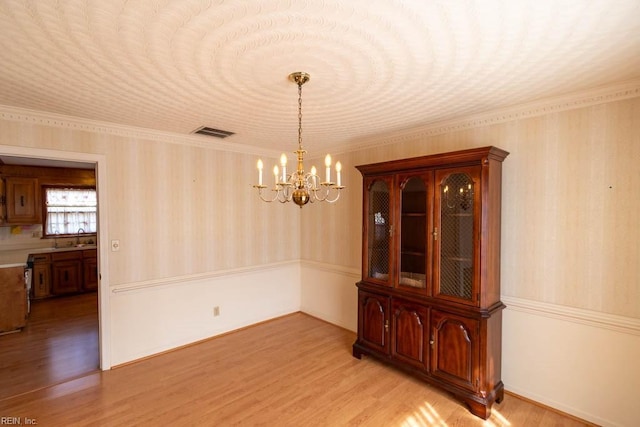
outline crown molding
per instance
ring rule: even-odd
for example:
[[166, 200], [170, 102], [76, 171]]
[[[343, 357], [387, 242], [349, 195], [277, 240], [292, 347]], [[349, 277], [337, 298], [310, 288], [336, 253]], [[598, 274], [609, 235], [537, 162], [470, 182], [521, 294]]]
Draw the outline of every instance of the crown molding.
[[378, 146], [412, 141], [421, 138], [428, 137], [523, 119], [555, 113], [633, 98], [640, 96], [640, 78], [616, 84], [599, 87], [560, 96], [553, 97], [476, 114], [438, 122], [406, 130], [393, 132], [386, 135], [372, 136], [350, 146], [348, 151], [355, 151], [373, 148]]
[[[585, 107], [633, 98], [640, 96], [640, 78], [617, 84], [590, 89], [583, 91], [489, 111], [477, 114], [434, 123], [419, 127], [392, 132], [384, 135], [376, 135], [349, 142], [334, 148], [335, 154], [345, 153], [373, 148], [378, 146], [412, 141], [416, 139], [460, 131]], [[270, 157], [279, 157], [279, 152], [245, 144], [239, 145], [207, 140], [200, 136], [175, 133], [93, 120], [3, 105], [0, 105], [0, 119], [95, 133], [135, 139], [149, 139], [174, 144], [186, 145], [237, 153], [260, 155]]]
[[273, 150], [268, 150], [248, 145], [235, 145], [217, 141], [194, 135], [187, 135], [171, 132], [98, 121], [53, 113], [0, 105], [0, 119], [60, 128], [76, 131], [81, 131], [126, 138], [151, 140], [174, 144], [193, 146], [201, 148], [246, 154], [252, 154], [273, 157], [278, 157], [280, 153]]

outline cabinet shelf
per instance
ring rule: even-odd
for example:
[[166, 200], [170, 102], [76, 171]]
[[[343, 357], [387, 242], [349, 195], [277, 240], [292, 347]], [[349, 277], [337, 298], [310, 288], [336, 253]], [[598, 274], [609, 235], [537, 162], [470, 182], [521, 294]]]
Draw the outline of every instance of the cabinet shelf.
[[471, 262], [472, 260], [472, 258], [468, 257], [462, 257], [446, 256], [448, 257], [443, 257], [443, 259], [448, 261], [465, 262]]
[[424, 252], [408, 250], [402, 250], [400, 251], [401, 255], [417, 256], [421, 256], [423, 257], [427, 254]]

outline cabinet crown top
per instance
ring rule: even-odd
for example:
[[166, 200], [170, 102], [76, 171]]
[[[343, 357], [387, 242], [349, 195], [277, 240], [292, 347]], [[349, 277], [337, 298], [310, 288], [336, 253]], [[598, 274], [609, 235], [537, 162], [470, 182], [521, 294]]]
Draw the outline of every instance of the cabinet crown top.
[[443, 153], [434, 154], [404, 159], [395, 160], [355, 166], [363, 175], [374, 173], [383, 173], [392, 171], [417, 169], [433, 167], [445, 166], [481, 164], [489, 160], [501, 162], [508, 156], [509, 152], [493, 146], [487, 146]]

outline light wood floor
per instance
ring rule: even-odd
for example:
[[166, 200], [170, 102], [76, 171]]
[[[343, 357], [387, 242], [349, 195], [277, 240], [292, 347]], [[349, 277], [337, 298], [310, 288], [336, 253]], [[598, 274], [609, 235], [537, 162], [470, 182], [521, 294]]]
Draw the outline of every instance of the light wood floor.
[[580, 426], [585, 424], [509, 395], [494, 408], [491, 419], [484, 421], [470, 414], [464, 406], [444, 393], [370, 358], [356, 359], [351, 356], [351, 345], [355, 338], [353, 333], [303, 314], [297, 313], [105, 372], [98, 372], [58, 385], [0, 401], [0, 416], [30, 417], [40, 426], [136, 426], [227, 426], [231, 425], [302, 426]]
[[36, 301], [32, 302], [31, 311], [26, 327], [20, 332], [0, 336], [0, 400], [12, 396], [72, 379], [99, 370], [97, 296], [96, 292], [85, 294]]

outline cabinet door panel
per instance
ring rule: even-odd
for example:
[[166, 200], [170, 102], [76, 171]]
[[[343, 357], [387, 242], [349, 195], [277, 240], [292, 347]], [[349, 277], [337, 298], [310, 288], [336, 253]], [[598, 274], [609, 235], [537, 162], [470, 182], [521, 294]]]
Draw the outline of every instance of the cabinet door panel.
[[35, 263], [33, 267], [32, 278], [32, 286], [33, 296], [35, 299], [44, 298], [50, 296], [50, 273], [51, 265], [48, 263]]
[[479, 303], [479, 237], [481, 208], [480, 189], [480, 167], [467, 167], [461, 168], [440, 170], [436, 172], [435, 225], [438, 235], [435, 245], [434, 296], [475, 306]]
[[83, 252], [83, 290], [90, 291], [98, 289], [98, 281], [97, 254], [96, 250], [87, 250]]
[[363, 292], [359, 292], [359, 340], [363, 344], [380, 351], [388, 352], [389, 346], [388, 342], [389, 322], [388, 316], [389, 308], [389, 298], [384, 296]]
[[419, 174], [413, 174], [399, 175], [399, 204], [398, 226], [400, 230], [397, 236], [397, 253], [399, 277], [397, 285], [407, 291], [423, 294], [427, 294], [428, 290], [427, 283], [431, 282], [432, 241], [431, 237], [432, 220], [431, 207], [433, 172], [424, 172]]
[[432, 326], [432, 375], [475, 391], [478, 379], [474, 367], [478, 366], [479, 356], [478, 337], [479, 321], [439, 311], [433, 309], [431, 318]]
[[40, 213], [37, 204], [37, 179], [33, 178], [15, 178], [11, 177], [6, 179], [7, 209], [7, 223], [24, 224], [34, 224], [40, 222]]
[[82, 289], [80, 287], [82, 278], [81, 273], [81, 261], [57, 261], [53, 263], [53, 274], [52, 293], [56, 295], [78, 292]]
[[392, 355], [396, 358], [408, 363], [424, 369], [428, 369], [427, 356], [428, 352], [426, 346], [428, 330], [427, 322], [428, 316], [428, 311], [426, 307], [398, 300], [393, 300], [393, 314]]
[[6, 190], [5, 179], [0, 178], [0, 225], [4, 225], [7, 221], [6, 212], [7, 212], [6, 197]]
[[377, 177], [369, 180], [365, 183], [363, 237], [364, 252], [363, 263], [363, 276], [374, 282], [387, 286], [392, 286], [393, 272], [393, 240], [392, 236], [394, 232], [392, 205], [393, 196], [392, 191], [392, 179], [388, 177]]

